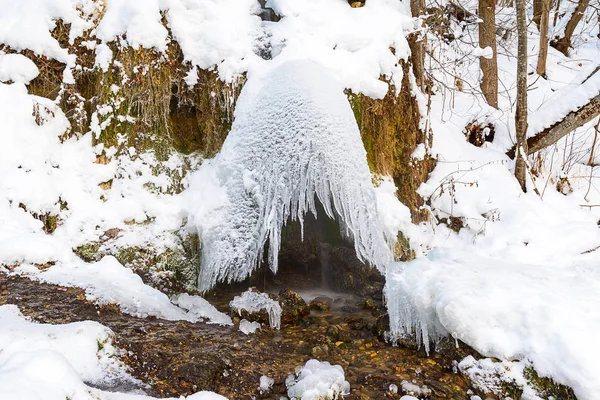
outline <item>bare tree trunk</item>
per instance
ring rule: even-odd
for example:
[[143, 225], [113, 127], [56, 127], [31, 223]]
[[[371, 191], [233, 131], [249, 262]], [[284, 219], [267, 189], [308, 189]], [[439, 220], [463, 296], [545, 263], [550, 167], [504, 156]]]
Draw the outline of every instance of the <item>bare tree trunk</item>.
[[575, 29], [581, 20], [589, 4], [590, 0], [579, 0], [579, 1], [574, 11], [565, 28], [564, 36], [552, 42], [551, 45], [566, 56], [568, 56], [568, 52], [571, 45], [571, 39]]
[[542, 31], [541, 30], [541, 21], [543, 10], [545, 0], [533, 0], [533, 21], [537, 26], [538, 30]]
[[483, 21], [479, 26], [479, 44], [481, 48], [491, 47], [493, 54], [491, 58], [480, 57], [480, 67], [482, 72], [481, 89], [486, 100], [490, 106], [498, 108], [498, 73], [497, 56], [496, 33], [495, 11], [496, 7], [496, 0], [479, 0], [479, 16]]
[[538, 57], [536, 70], [537, 74], [545, 78], [546, 78], [546, 65], [548, 50], [548, 36], [549, 22], [550, 0], [542, 0], [542, 8], [540, 17], [539, 30], [540, 34], [539, 53]]
[[517, 152], [516, 156], [515, 175], [523, 191], [526, 192], [527, 162], [527, 155], [528, 153], [526, 131], [527, 133], [527, 32], [526, 9], [525, 0], [516, 0], [517, 27], [518, 35], [517, 81], [517, 100], [515, 121], [516, 135], [516, 148]]
[[[425, 78], [424, 64], [425, 50], [425, 37], [421, 37], [420, 33], [413, 33], [408, 39], [410, 50], [411, 48], [411, 59], [413, 68], [413, 72], [417, 84], [424, 92]], [[423, 14], [425, 6], [425, 0], [410, 0], [411, 13], [414, 18], [418, 18]]]

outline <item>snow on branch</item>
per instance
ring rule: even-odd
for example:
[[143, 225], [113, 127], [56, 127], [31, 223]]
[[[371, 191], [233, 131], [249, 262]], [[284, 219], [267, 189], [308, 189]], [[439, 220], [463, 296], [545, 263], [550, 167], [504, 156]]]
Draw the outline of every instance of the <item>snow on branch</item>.
[[365, 151], [355, 119], [342, 87], [326, 69], [308, 61], [291, 61], [277, 67], [263, 79], [251, 79], [245, 87], [237, 105], [235, 122], [222, 150], [215, 159], [205, 163], [191, 179], [189, 192], [190, 208], [190, 223], [198, 229], [202, 245], [202, 258], [199, 286], [200, 290], [208, 290], [219, 281], [239, 281], [247, 278], [262, 260], [268, 242], [268, 261], [272, 272], [277, 272], [281, 230], [290, 219], [301, 223], [308, 212], [316, 213], [316, 201], [320, 202], [328, 216], [338, 221], [343, 234], [354, 241], [357, 257], [381, 269], [392, 259], [378, 215], [375, 193]]
[[[555, 143], [563, 137], [589, 122], [600, 114], [600, 67], [596, 67], [581, 83], [574, 87], [570, 85], [558, 91], [536, 111], [530, 117], [528, 123], [529, 137], [527, 141], [528, 147], [528, 154], [534, 153]], [[512, 159], [515, 153], [514, 148], [507, 153]]]

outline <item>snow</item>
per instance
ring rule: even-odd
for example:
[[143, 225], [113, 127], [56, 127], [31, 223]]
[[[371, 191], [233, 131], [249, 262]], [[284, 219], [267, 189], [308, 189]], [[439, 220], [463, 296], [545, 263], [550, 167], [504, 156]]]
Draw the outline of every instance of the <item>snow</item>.
[[332, 365], [327, 362], [321, 362], [312, 358], [303, 366], [297, 367], [296, 376], [290, 375], [286, 380], [286, 385], [288, 389], [288, 396], [293, 400], [309, 400], [330, 399], [349, 394], [350, 390], [350, 385], [345, 379], [343, 368], [338, 365]]
[[275, 381], [271, 378], [264, 375], [260, 377], [260, 382], [259, 389], [261, 393], [265, 393], [269, 391], [270, 391]]
[[[579, 109], [586, 104], [593, 98], [600, 95], [600, 72], [596, 72], [591, 75], [592, 71], [586, 69], [569, 84], [554, 93], [541, 107], [531, 114], [528, 120], [528, 135], [532, 136], [538, 133], [560, 121], [568, 114]], [[595, 70], [598, 66], [592, 66]]]
[[[22, 316], [17, 307], [13, 305], [0, 306], [0, 399], [33, 400], [43, 399], [54, 400], [63, 400], [67, 398], [75, 400], [149, 400], [153, 398], [144, 395], [110, 392], [95, 389], [87, 385], [109, 385], [117, 382], [126, 383], [133, 388], [142, 384], [129, 375], [124, 365], [117, 360], [121, 352], [112, 345], [113, 333], [107, 328], [96, 322], [88, 321], [57, 325], [35, 323]], [[211, 392], [200, 392], [187, 397], [188, 400], [222, 400], [226, 398]]]
[[274, 329], [280, 329], [281, 323], [282, 308], [278, 302], [272, 299], [265, 293], [259, 293], [251, 289], [249, 289], [240, 295], [235, 297], [230, 303], [230, 307], [233, 311], [237, 311], [241, 317], [242, 311], [246, 311], [250, 314], [265, 311], [269, 316], [270, 327]]
[[526, 362], [516, 362], [506, 361], [496, 362], [489, 358], [485, 359], [477, 360], [472, 356], [468, 356], [458, 364], [458, 368], [461, 373], [468, 376], [474, 387], [487, 394], [501, 395], [503, 385], [510, 384], [517, 386], [522, 392], [521, 399], [526, 400], [540, 400], [542, 399], [534, 388], [530, 384], [525, 376], [525, 369], [531, 366]]
[[[21, 315], [17, 307], [13, 305], [0, 306], [0, 350], [0, 369], [11, 370], [7, 367], [12, 363], [19, 364], [28, 364], [33, 354], [44, 351], [48, 353], [46, 359], [53, 358], [50, 354], [59, 354], [71, 367], [82, 380], [97, 383], [119, 372], [119, 366], [113, 357], [116, 353], [116, 349], [111, 346], [112, 332], [98, 323], [89, 321], [60, 325], [37, 324], [28, 320]], [[102, 350], [99, 350], [99, 344], [102, 344]], [[53, 372], [51, 367], [47, 373]]]
[[112, 256], [106, 256], [98, 262], [92, 263], [85, 263], [75, 257], [71, 257], [69, 262], [59, 262], [43, 272], [31, 264], [22, 264], [14, 269], [14, 274], [23, 274], [34, 280], [69, 287], [79, 287], [85, 289], [87, 300], [100, 304], [118, 304], [122, 312], [138, 317], [154, 316], [169, 320], [186, 320], [191, 322], [206, 321], [210, 323], [225, 325], [232, 325], [231, 319], [217, 310], [203, 298], [186, 294], [178, 295], [171, 301], [166, 294], [144, 283], [141, 278], [130, 269], [124, 267]]
[[182, 293], [171, 299], [172, 303], [188, 311], [188, 315], [193, 316], [193, 320], [205, 320], [209, 323], [225, 325], [233, 325], [231, 318], [225, 314], [219, 311], [205, 299], [199, 296], [193, 296], [186, 293]]
[[[302, 221], [307, 212], [316, 213], [315, 200], [321, 201], [328, 216], [338, 220], [343, 234], [353, 240], [358, 257], [382, 269], [392, 256], [385, 241], [377, 210], [375, 194], [365, 152], [353, 114], [342, 88], [327, 70], [310, 61], [293, 61], [285, 64], [274, 70], [263, 80], [256, 79], [245, 86], [238, 101], [234, 123], [220, 153], [191, 177], [188, 191], [189, 223], [196, 228], [203, 244], [203, 253], [199, 285], [200, 290], [207, 290], [219, 281], [240, 281], [249, 276], [263, 258], [264, 246], [268, 242], [269, 267], [277, 273], [281, 230], [289, 219]], [[217, 191], [207, 190], [216, 186], [223, 188]], [[206, 202], [212, 202], [215, 207], [207, 207]]]
[[251, 322], [243, 318], [240, 322], [239, 326], [239, 330], [246, 335], [253, 334], [257, 331], [261, 329], [261, 325], [260, 323], [255, 321]]
[[482, 354], [503, 360], [528, 359], [541, 376], [550, 376], [557, 381], [573, 388], [578, 398], [592, 400], [600, 387], [597, 377], [599, 352], [595, 343], [600, 332], [600, 318], [596, 310], [600, 300], [600, 270], [596, 268], [598, 260], [594, 254], [575, 256], [569, 261], [557, 259], [555, 263], [527, 264], [508, 258], [493, 258], [456, 250], [440, 249], [409, 263], [400, 263], [389, 268], [385, 290], [393, 338], [405, 337], [414, 332], [421, 337], [428, 352], [430, 341], [436, 342], [441, 336], [450, 335], [468, 344]]
[[17, 54], [2, 54], [0, 51], [0, 82], [9, 82], [7, 81], [19, 82], [27, 84], [39, 75], [39, 71], [35, 63], [23, 55]]
[[283, 17], [279, 22], [265, 27], [271, 36], [270, 41], [275, 64], [295, 59], [306, 59], [320, 64], [329, 69], [342, 85], [356, 93], [362, 93], [375, 98], [383, 98], [388, 90], [388, 84], [380, 80], [380, 76], [386, 76], [399, 87], [403, 74], [398, 61], [409, 56], [409, 47], [405, 37], [406, 32], [413, 29], [413, 21], [403, 3], [395, 0], [370, 0], [362, 8], [350, 8], [346, 2], [335, 0], [325, 0], [310, 2], [299, 0], [267, 0], [267, 6], [272, 8]]

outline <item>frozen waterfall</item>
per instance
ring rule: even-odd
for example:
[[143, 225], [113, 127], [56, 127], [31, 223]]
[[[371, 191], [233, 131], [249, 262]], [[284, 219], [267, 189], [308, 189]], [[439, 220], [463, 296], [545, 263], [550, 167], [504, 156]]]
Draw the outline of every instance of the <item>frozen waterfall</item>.
[[344, 235], [353, 241], [357, 257], [381, 269], [393, 259], [378, 216], [375, 193], [365, 151], [355, 119], [342, 87], [325, 68], [308, 61], [291, 61], [275, 68], [261, 77], [251, 77], [238, 101], [234, 124], [219, 154], [212, 160], [205, 162], [192, 177], [188, 191], [190, 204], [190, 224], [198, 229], [202, 246], [202, 255], [199, 290], [208, 290], [218, 282], [240, 281], [248, 277], [261, 262], [266, 246], [270, 270], [277, 272], [282, 227], [289, 219], [302, 221], [307, 212], [316, 213], [315, 199], [321, 202], [327, 215], [337, 220]]

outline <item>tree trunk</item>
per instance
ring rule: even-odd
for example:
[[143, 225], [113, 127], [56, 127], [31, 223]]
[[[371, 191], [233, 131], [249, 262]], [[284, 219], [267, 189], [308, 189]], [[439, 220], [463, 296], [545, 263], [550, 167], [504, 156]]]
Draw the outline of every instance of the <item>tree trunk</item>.
[[491, 58], [480, 57], [480, 67], [482, 72], [481, 89], [486, 100], [490, 106], [498, 108], [498, 75], [495, 14], [496, 4], [496, 0], [479, 0], [479, 16], [483, 21], [479, 26], [479, 44], [481, 48], [491, 47], [493, 54]]
[[533, 21], [537, 26], [538, 29], [541, 33], [541, 22], [545, 0], [533, 0]]
[[549, 22], [550, 0], [542, 0], [542, 6], [540, 18], [540, 22], [538, 25], [540, 34], [539, 53], [538, 57], [536, 70], [537, 74], [545, 78], [546, 78], [546, 63], [548, 51], [548, 36]]
[[[417, 84], [422, 91], [424, 91], [425, 79], [424, 62], [425, 50], [425, 44], [426, 38], [419, 33], [413, 33], [408, 38], [409, 45], [411, 52], [411, 58], [414, 76]], [[410, 0], [411, 13], [414, 18], [419, 18], [423, 13], [425, 6], [425, 0]]]
[[585, 11], [589, 4], [590, 0], [579, 0], [579, 1], [574, 11], [565, 28], [564, 36], [552, 42], [552, 46], [562, 53], [566, 56], [568, 56], [568, 52], [571, 45], [571, 39], [574, 31], [577, 26], [583, 17]]
[[526, 192], [527, 162], [527, 155], [528, 153], [526, 131], [527, 133], [527, 32], [526, 9], [525, 0], [516, 0], [517, 27], [518, 35], [517, 83], [517, 100], [515, 121], [516, 135], [516, 148], [517, 152], [516, 156], [515, 175], [523, 191]]

